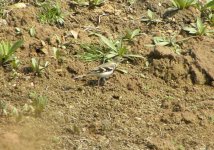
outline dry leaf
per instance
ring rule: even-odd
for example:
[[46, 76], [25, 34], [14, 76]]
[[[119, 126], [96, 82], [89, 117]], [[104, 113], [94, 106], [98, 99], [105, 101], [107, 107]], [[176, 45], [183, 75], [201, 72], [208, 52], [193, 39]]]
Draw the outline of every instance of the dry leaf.
[[78, 32], [73, 30], [72, 30], [69, 32], [73, 35], [74, 39], [77, 39], [78, 37]]

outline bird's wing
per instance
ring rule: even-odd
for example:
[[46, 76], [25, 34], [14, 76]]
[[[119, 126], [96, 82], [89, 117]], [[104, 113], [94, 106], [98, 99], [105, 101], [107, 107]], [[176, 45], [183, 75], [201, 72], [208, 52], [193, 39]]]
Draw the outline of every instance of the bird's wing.
[[105, 63], [93, 69], [89, 72], [87, 73], [90, 74], [96, 74], [100, 73], [109, 72], [114, 70], [116, 66], [116, 64], [111, 62], [107, 62], [109, 63]]

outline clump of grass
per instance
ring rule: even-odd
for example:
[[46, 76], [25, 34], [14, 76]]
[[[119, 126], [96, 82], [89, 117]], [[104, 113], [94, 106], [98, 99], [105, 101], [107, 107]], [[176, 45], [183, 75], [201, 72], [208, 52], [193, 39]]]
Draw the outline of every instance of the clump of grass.
[[23, 43], [23, 40], [20, 40], [18, 41], [13, 44], [11, 42], [7, 42], [3, 41], [0, 43], [0, 65], [5, 65], [5, 64], [10, 62], [13, 61], [15, 56], [14, 55], [15, 51], [19, 48], [20, 48]]
[[0, 100], [0, 115], [6, 117], [15, 117], [17, 120], [17, 122], [20, 116], [20, 113], [16, 107], [11, 105], [12, 104], [7, 103], [6, 101]]
[[163, 22], [159, 19], [158, 19], [154, 12], [153, 12], [149, 9], [148, 8], [147, 15], [148, 16], [143, 16], [141, 20], [143, 22], [147, 22], [148, 25], [154, 23], [156, 23]]
[[196, 23], [191, 24], [191, 27], [183, 27], [183, 30], [187, 31], [189, 34], [199, 35], [200, 36], [205, 35], [209, 35], [209, 34], [214, 32], [214, 31], [210, 30], [208, 30], [206, 25], [202, 22], [201, 18], [197, 17]]
[[133, 30], [127, 30], [125, 36], [124, 35], [123, 40], [125, 40], [126, 42], [126, 40], [130, 42], [133, 42], [135, 37], [140, 35], [140, 31], [142, 30], [138, 29], [134, 29], [136, 30], [131, 31]]
[[46, 61], [44, 65], [42, 65], [40, 59], [37, 60], [36, 58], [32, 58], [31, 61], [31, 68], [33, 73], [34, 71], [35, 75], [41, 76], [42, 72], [44, 72], [44, 70], [48, 67], [49, 63], [49, 62]]
[[136, 0], [127, 0], [127, 3], [130, 5], [132, 5], [138, 1]]
[[89, 5], [93, 7], [94, 6], [100, 6], [100, 5], [104, 4], [105, 0], [89, 0]]
[[124, 42], [128, 39], [127, 38], [130, 40], [134, 40], [132, 39], [137, 35], [138, 31], [137, 29], [136, 32], [126, 36], [128, 37], [126, 38], [123, 37], [118, 39], [113, 40], [102, 35], [97, 33], [92, 33], [95, 35], [99, 37], [100, 39], [101, 44], [99, 45], [84, 45], [81, 47], [85, 50], [87, 50], [81, 55], [80, 56], [81, 58], [87, 61], [103, 60], [105, 61], [113, 58], [117, 56], [124, 57], [125, 57], [129, 59], [136, 58], [144, 58], [140, 55], [131, 54], [129, 51], [129, 48], [127, 44]]
[[42, 3], [41, 6], [41, 11], [39, 15], [39, 19], [41, 23], [48, 23], [52, 24], [56, 23], [60, 25], [63, 25], [64, 23], [64, 15], [61, 9], [61, 7], [59, 3], [60, 2], [52, 3], [49, 1], [46, 2]]
[[80, 57], [82, 60], [89, 61], [94, 61], [103, 59], [105, 57], [105, 53], [108, 51], [106, 49], [98, 45], [92, 44], [82, 44], [81, 47], [84, 51], [84, 53], [80, 55]]
[[37, 116], [41, 116], [42, 111], [43, 112], [47, 105], [48, 100], [45, 96], [37, 94], [36, 92], [31, 92], [29, 95], [29, 96], [32, 100], [32, 105], [34, 109], [35, 115]]
[[195, 0], [171, 0], [171, 1], [174, 6], [175, 7], [179, 9], [182, 9], [187, 8], [197, 3], [197, 1]]

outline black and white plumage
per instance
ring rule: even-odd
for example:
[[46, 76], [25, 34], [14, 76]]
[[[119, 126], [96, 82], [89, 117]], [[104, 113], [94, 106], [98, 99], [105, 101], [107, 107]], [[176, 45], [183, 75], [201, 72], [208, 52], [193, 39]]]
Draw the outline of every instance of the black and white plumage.
[[94, 76], [99, 77], [98, 84], [99, 87], [101, 79], [105, 79], [112, 75], [114, 71], [115, 70], [119, 63], [123, 61], [123, 58], [119, 57], [117, 57], [111, 61], [100, 65], [94, 68], [87, 73], [83, 75], [75, 77], [75, 79], [87, 76]]

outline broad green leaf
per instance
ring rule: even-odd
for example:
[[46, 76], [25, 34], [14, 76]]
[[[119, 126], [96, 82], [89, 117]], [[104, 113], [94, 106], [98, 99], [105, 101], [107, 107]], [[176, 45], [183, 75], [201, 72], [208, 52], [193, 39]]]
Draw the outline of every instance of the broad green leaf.
[[32, 63], [32, 67], [35, 69], [37, 65], [37, 62], [35, 58], [33, 58], [31, 59]]
[[160, 42], [156, 43], [156, 45], [163, 46], [170, 44], [170, 42]]
[[9, 54], [14, 53], [16, 49], [17, 49], [22, 46], [23, 42], [23, 40], [18, 40], [20, 41], [15, 42], [11, 48]]
[[204, 7], [207, 8], [209, 8], [209, 6], [212, 10], [214, 7], [214, 0], [210, 0], [212, 1], [207, 2]]
[[197, 33], [197, 30], [195, 28], [187, 27], [183, 27], [183, 30], [187, 31], [192, 34], [193, 34]]
[[139, 35], [141, 30], [140, 29], [136, 29], [132, 32], [131, 39], [134, 38], [134, 37]]
[[144, 58], [142, 59], [146, 58], [140, 55], [131, 54], [127, 54], [125, 55], [124, 56], [124, 57], [128, 57], [139, 58]]
[[154, 12], [153, 12], [149, 9], [148, 8], [147, 14], [150, 19], [153, 19], [154, 17]]
[[99, 36], [101, 40], [110, 48], [115, 51], [117, 51], [117, 48], [116, 48], [114, 43], [110, 40], [104, 36], [100, 34], [95, 33], [96, 36], [97, 34], [98, 38]]

